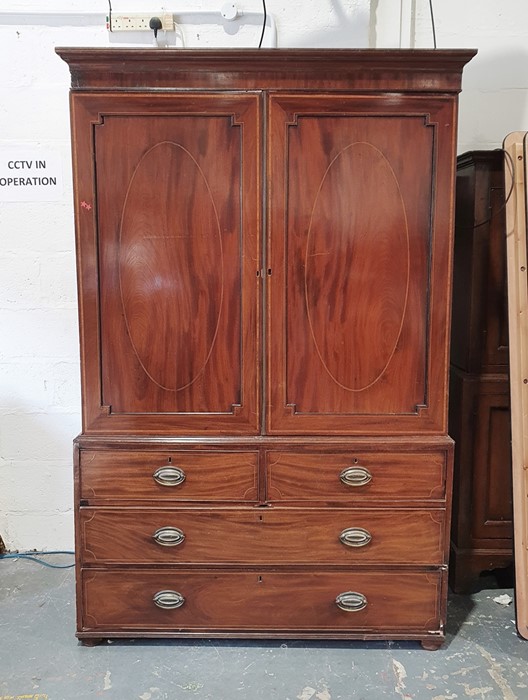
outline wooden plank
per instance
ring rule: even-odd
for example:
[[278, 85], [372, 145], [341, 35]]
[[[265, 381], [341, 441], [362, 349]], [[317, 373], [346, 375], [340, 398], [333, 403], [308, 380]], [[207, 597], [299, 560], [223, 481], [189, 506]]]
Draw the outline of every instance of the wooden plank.
[[528, 331], [527, 236], [527, 193], [526, 158], [527, 132], [515, 132], [507, 135], [503, 147], [509, 156], [506, 169], [506, 191], [510, 191], [512, 175], [514, 179], [512, 193], [506, 206], [507, 256], [509, 315], [512, 439], [513, 498], [514, 512], [514, 542], [516, 577], [516, 613], [518, 630], [521, 636], [528, 640], [528, 352]]

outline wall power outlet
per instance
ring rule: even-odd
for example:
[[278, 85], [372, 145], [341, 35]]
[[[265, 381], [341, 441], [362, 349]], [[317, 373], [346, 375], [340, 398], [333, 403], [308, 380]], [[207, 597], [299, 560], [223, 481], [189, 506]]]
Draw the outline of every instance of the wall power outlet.
[[158, 17], [161, 21], [162, 25], [161, 29], [165, 31], [174, 31], [174, 18], [172, 13], [160, 12], [161, 13], [151, 12], [147, 14], [141, 13], [117, 14], [113, 13], [107, 17], [107, 28], [110, 32], [133, 31], [146, 31], [153, 32], [149, 25], [151, 17]]

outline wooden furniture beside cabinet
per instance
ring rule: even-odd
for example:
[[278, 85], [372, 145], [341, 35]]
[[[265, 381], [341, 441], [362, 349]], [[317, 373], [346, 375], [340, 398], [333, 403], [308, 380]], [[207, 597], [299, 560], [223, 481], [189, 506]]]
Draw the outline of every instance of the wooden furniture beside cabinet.
[[508, 326], [504, 192], [504, 154], [500, 151], [474, 151], [459, 156], [457, 166], [456, 208], [449, 425], [449, 431], [456, 443], [454, 477], [450, 583], [455, 592], [468, 592], [481, 571], [507, 567], [512, 561], [512, 519], [511, 432], [508, 369]]
[[527, 468], [528, 436], [528, 291], [527, 279], [528, 259], [527, 241], [528, 231], [528, 169], [527, 165], [528, 143], [528, 131], [517, 131], [507, 135], [502, 145], [511, 167], [504, 181], [511, 183], [512, 196], [507, 198], [506, 209], [506, 243], [508, 306], [511, 415], [514, 553], [515, 561], [515, 612], [518, 634], [528, 641], [528, 472]]
[[82, 360], [83, 432], [75, 441], [78, 636], [88, 644], [105, 637], [273, 637], [418, 640], [427, 648], [437, 648], [444, 640], [452, 476], [452, 441], [447, 434], [447, 390], [456, 105], [462, 69], [474, 51], [254, 50], [138, 50], [58, 49], [70, 66]]

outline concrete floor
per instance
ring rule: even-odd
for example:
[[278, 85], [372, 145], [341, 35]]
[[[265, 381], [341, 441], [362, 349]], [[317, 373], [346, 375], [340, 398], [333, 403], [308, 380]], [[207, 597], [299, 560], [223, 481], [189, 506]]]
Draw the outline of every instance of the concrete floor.
[[[364, 700], [395, 698], [399, 700], [450, 700], [468, 698], [475, 700], [528, 700], [528, 642], [519, 638], [515, 630], [513, 605], [504, 606], [492, 601], [495, 596], [512, 590], [484, 588], [470, 596], [450, 596], [446, 644], [440, 651], [426, 652], [415, 642], [338, 642], [205, 640], [201, 641], [122, 640], [92, 648], [79, 646], [74, 636], [74, 593], [73, 570], [48, 569], [29, 561], [0, 560], [0, 700], [82, 700], [86, 698], [129, 700]], [[47, 561], [66, 563], [68, 557], [47, 557]], [[490, 580], [482, 579], [483, 585], [490, 585]]]

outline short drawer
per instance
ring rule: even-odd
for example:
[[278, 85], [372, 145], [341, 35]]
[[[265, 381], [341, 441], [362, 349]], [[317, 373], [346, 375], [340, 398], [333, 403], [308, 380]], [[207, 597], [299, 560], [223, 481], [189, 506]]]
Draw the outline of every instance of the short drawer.
[[101, 500], [124, 501], [153, 500], [157, 502], [174, 501], [256, 501], [258, 497], [258, 452], [193, 452], [189, 451], [157, 452], [80, 450], [80, 497], [89, 501]]
[[440, 572], [367, 571], [363, 572], [317, 572], [306, 570], [290, 573], [258, 571], [250, 572], [207, 572], [166, 570], [141, 571], [132, 570], [83, 570], [81, 578], [83, 602], [81, 631], [120, 632], [124, 633], [165, 631], [177, 636], [187, 631], [205, 634], [209, 632], [276, 634], [294, 632], [301, 637], [310, 631], [341, 635], [367, 634], [388, 634], [397, 638], [439, 631], [441, 615], [440, 607], [442, 580]]
[[263, 509], [257, 508], [219, 509], [155, 510], [96, 508], [82, 508], [80, 514], [82, 560], [84, 564], [204, 564], [221, 565], [227, 563], [253, 564], [307, 564], [318, 563], [340, 566], [368, 564], [439, 565], [445, 561], [445, 514], [443, 510], [409, 509], [380, 510], [372, 509]]
[[446, 455], [445, 451], [418, 453], [404, 452], [378, 453], [372, 452], [312, 453], [268, 451], [267, 456], [267, 471], [268, 497], [270, 501], [320, 501], [344, 502], [376, 500], [404, 501], [415, 500], [444, 500], [446, 488]]

